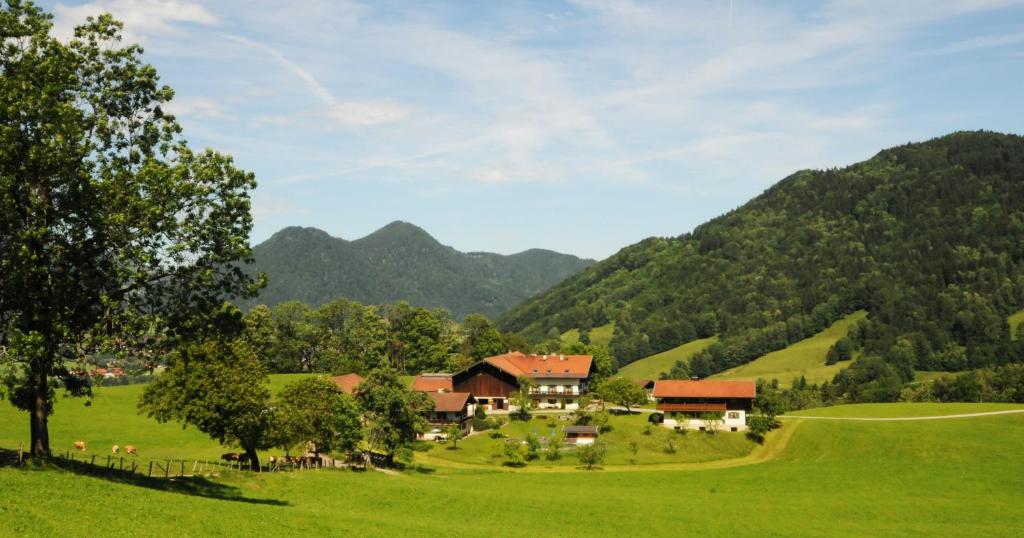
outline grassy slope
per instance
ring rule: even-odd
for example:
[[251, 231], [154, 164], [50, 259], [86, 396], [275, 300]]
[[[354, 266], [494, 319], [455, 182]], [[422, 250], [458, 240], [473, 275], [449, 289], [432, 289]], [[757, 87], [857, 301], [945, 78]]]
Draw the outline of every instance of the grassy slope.
[[808, 382], [818, 383], [832, 379], [837, 372], [848, 364], [843, 362], [830, 366], [825, 366], [825, 359], [828, 349], [840, 338], [846, 334], [851, 326], [866, 316], [866, 312], [860, 311], [839, 320], [824, 330], [812, 336], [778, 351], [767, 354], [751, 362], [715, 375], [712, 379], [776, 379], [788, 386], [795, 377], [805, 376]]
[[1020, 336], [1020, 331], [1018, 331], [1018, 326], [1024, 323], [1024, 310], [1019, 312], [1010, 316], [1009, 316], [1008, 320], [1010, 327], [1012, 337], [1016, 338]]
[[[608, 345], [611, 341], [614, 330], [614, 321], [604, 325], [592, 328], [590, 332], [590, 337], [591, 343], [596, 344]], [[561, 334], [561, 339], [563, 343], [573, 343], [579, 340], [579, 329], [572, 329]]]
[[[406, 536], [432, 534], [534, 536], [559, 530], [571, 535], [634, 536], [678, 536], [682, 525], [690, 535], [737, 536], [885, 535], [1013, 536], [1024, 532], [1024, 416], [1008, 415], [970, 419], [897, 423], [810, 421], [786, 422], [792, 440], [778, 458], [756, 465], [695, 471], [542, 473], [439, 469], [435, 473], [383, 474], [321, 471], [220, 479], [199, 493], [218, 488], [220, 499], [135, 486], [59, 471], [0, 468], [0, 528], [11, 534], [75, 535], [91, 531], [112, 535], [140, 534], [189, 536], [264, 535], [335, 535]], [[285, 505], [260, 504], [274, 498]]]
[[[722, 432], [715, 436], [696, 433], [680, 435], [666, 428], [652, 427], [650, 435], [643, 434], [644, 428], [648, 423], [646, 414], [626, 416], [612, 416], [609, 423], [613, 430], [601, 435], [600, 439], [607, 444], [606, 465], [640, 465], [707, 461], [741, 457], [746, 455], [755, 447], [742, 433]], [[504, 462], [503, 449], [504, 439], [492, 439], [487, 432], [473, 435], [460, 443], [455, 451], [445, 446], [434, 444], [429, 452], [423, 454], [425, 461], [440, 460], [447, 462], [500, 465]], [[527, 421], [512, 421], [500, 430], [506, 437], [520, 439], [531, 432], [539, 436], [550, 436], [553, 430], [559, 430], [569, 422], [553, 420], [551, 416], [541, 416]], [[552, 461], [541, 458], [530, 467], [573, 467], [579, 465], [577, 458], [569, 448], [559, 460]], [[666, 442], [671, 437], [678, 451], [671, 454], [665, 453]], [[638, 443], [638, 452], [635, 459], [630, 450], [630, 442]]]
[[712, 337], [692, 341], [674, 348], [636, 361], [627, 365], [620, 369], [617, 375], [635, 380], [648, 379], [658, 379], [663, 372], [668, 372], [678, 360], [688, 360], [693, 355], [718, 341], [717, 337]]

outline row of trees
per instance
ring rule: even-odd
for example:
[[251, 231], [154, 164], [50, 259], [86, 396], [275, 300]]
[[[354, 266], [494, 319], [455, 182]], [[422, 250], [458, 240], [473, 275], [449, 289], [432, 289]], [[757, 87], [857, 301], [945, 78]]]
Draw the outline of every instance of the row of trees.
[[243, 339], [213, 340], [191, 345], [175, 355], [172, 368], [147, 386], [139, 403], [140, 411], [161, 422], [178, 421], [185, 426], [193, 426], [223, 444], [241, 447], [254, 467], [259, 468], [257, 450], [279, 448], [287, 453], [294, 450], [304, 452], [310, 446], [315, 453], [336, 452], [351, 455], [362, 449], [383, 454], [389, 463], [408, 448], [414, 438], [426, 425], [425, 413], [433, 409], [433, 402], [424, 394], [411, 391], [392, 369], [372, 370], [352, 396], [341, 393], [328, 377], [306, 377], [285, 386], [276, 397], [271, 397], [266, 370], [255, 351]]

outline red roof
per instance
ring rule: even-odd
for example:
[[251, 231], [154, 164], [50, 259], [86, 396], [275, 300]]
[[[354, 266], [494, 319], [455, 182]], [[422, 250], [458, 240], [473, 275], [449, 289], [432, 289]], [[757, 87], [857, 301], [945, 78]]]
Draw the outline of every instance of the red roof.
[[427, 394], [434, 402], [435, 406], [434, 408], [435, 412], [459, 412], [463, 410], [468, 402], [474, 399], [471, 394], [467, 392], [428, 392]]
[[363, 382], [363, 378], [359, 375], [355, 373], [350, 373], [344, 375], [332, 377], [331, 379], [339, 388], [343, 393], [352, 394], [357, 386]]
[[412, 390], [416, 391], [431, 392], [438, 392], [442, 391], [451, 392], [453, 388], [451, 376], [444, 374], [424, 374], [415, 377], [412, 384]]
[[482, 359], [486, 362], [517, 377], [522, 376], [537, 378], [585, 378], [589, 376], [593, 360], [591, 355], [526, 355], [520, 352], [511, 352], [505, 354]]
[[756, 394], [756, 387], [753, 381], [681, 380], [657, 380], [654, 385], [653, 396], [659, 398], [667, 397], [686, 398], [754, 398]]

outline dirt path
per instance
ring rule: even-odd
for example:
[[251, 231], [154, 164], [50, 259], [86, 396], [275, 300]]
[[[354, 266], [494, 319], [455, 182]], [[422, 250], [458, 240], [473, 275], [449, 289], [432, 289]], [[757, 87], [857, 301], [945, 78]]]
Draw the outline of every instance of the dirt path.
[[841, 417], [819, 416], [788, 415], [784, 415], [777, 417], [783, 419], [792, 419], [839, 420], [862, 421], [908, 421], [931, 420], [942, 420], [1010, 414], [1024, 413], [1024, 409], [1014, 409], [1012, 410], [993, 411], [987, 412], [969, 413], [929, 416], [905, 417]]

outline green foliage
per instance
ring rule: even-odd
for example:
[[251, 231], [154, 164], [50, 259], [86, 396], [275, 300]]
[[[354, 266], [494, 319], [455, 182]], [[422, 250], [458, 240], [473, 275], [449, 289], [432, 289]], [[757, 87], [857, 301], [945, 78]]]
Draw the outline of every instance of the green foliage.
[[768, 417], [759, 415], [748, 415], [748, 426], [750, 435], [759, 443], [763, 443], [765, 437], [771, 428], [771, 422]]
[[487, 318], [479, 314], [473, 314], [467, 317], [462, 325], [463, 341], [461, 348], [462, 353], [471, 358], [474, 363], [486, 357], [498, 355], [509, 349], [502, 340], [502, 336]]
[[701, 413], [699, 418], [704, 426], [706, 432], [712, 435], [717, 434], [719, 428], [722, 424], [724, 413], [720, 411], [710, 411]]
[[[339, 296], [369, 304], [386, 304], [404, 300], [416, 306], [448, 309], [458, 319], [475, 312], [496, 316], [525, 299], [543, 291], [594, 262], [545, 250], [534, 249], [508, 256], [481, 252], [463, 253], [441, 244], [422, 229], [404, 222], [394, 222], [366, 237], [353, 241], [332, 237], [319, 229], [291, 227], [283, 229], [253, 249], [255, 268], [269, 275], [269, 284], [257, 300], [263, 304], [274, 305], [284, 301], [298, 300], [316, 307]], [[242, 303], [249, 307], [256, 301]]]
[[581, 445], [576, 448], [576, 455], [579, 461], [587, 470], [591, 470], [601, 465], [604, 461], [606, 453], [606, 445], [602, 442], [593, 442], [595, 443]]
[[528, 420], [530, 417], [530, 411], [533, 406], [533, 398], [530, 392], [536, 385], [533, 379], [525, 376], [520, 376], [517, 380], [518, 389], [512, 395], [510, 399], [510, 403], [518, 408], [511, 416], [519, 420]]
[[433, 403], [425, 394], [413, 391], [401, 382], [394, 370], [386, 369], [378, 369], [370, 372], [363, 383], [356, 389], [355, 396], [363, 413], [363, 419], [366, 443], [371, 451], [382, 451], [391, 463], [399, 449], [408, 448], [414, 440], [417, 433], [422, 432], [426, 424], [425, 413], [433, 409]]
[[594, 370], [589, 381], [595, 385], [600, 383], [615, 373], [617, 366], [608, 347], [600, 344], [584, 344], [580, 342], [565, 344], [560, 344], [559, 352], [563, 354], [578, 355], [593, 355]]
[[648, 402], [648, 397], [646, 392], [640, 385], [633, 381], [628, 379], [619, 377], [606, 380], [597, 387], [597, 393], [602, 400], [620, 405], [626, 407], [627, 411], [631, 411], [631, 407], [641, 405]]
[[448, 441], [452, 443], [452, 449], [457, 448], [457, 444], [464, 436], [464, 432], [461, 425], [456, 423], [452, 423], [445, 429], [445, 433]]
[[[964, 356], [958, 370], [1024, 360], [1011, 349], [1006, 317], [1024, 306], [1024, 260], [1019, 253], [1024, 240], [1024, 194], [1018, 179], [1024, 171], [1024, 137], [983, 132], [966, 132], [883, 151], [868, 161], [842, 169], [797, 172], [743, 206], [676, 238], [650, 238], [631, 246], [501, 316], [498, 326], [539, 340], [553, 327], [594, 327], [615, 321], [611, 349], [621, 365], [701, 337], [720, 334], [720, 341], [689, 360], [689, 374], [703, 377], [732, 368], [815, 334], [851, 312], [864, 309], [869, 315], [849, 336], [850, 350], [899, 362], [892, 365], [896, 378], [907, 379], [912, 369], [941, 370]], [[873, 386], [871, 398], [892, 397], [888, 381]], [[904, 344], [896, 345], [901, 337], [913, 347], [913, 363]]]
[[249, 456], [251, 461], [258, 466], [256, 451], [270, 446], [273, 440], [270, 434], [272, 417], [266, 371], [254, 354], [243, 345], [211, 341], [201, 344], [192, 344], [182, 350], [168, 370], [147, 386], [138, 405], [140, 411], [160, 422], [179, 421], [184, 426], [191, 425], [222, 444], [240, 446]]
[[163, 111], [175, 93], [161, 84], [155, 68], [142, 62], [140, 46], [121, 44], [121, 24], [107, 15], [87, 19], [65, 43], [50, 35], [51, 17], [29, 2], [11, 1], [0, 5], [0, 244], [0, 332], [6, 340], [20, 337], [22, 344], [7, 353], [20, 371], [8, 391], [15, 405], [30, 404], [31, 451], [38, 456], [49, 452], [47, 421], [55, 378], [73, 395], [88, 395], [88, 383], [79, 368], [67, 368], [66, 361], [112, 346], [159, 348], [163, 352], [182, 340], [199, 340], [224, 329], [223, 300], [254, 295], [261, 279], [248, 277], [238, 266], [250, 256], [248, 237], [251, 227], [249, 191], [256, 185], [253, 174], [237, 169], [230, 157], [208, 150], [196, 154], [189, 148], [175, 119]]
[[362, 432], [359, 409], [353, 398], [338, 391], [337, 386], [328, 379], [320, 377], [308, 377], [285, 386], [278, 396], [274, 411], [274, 431], [275, 445], [287, 450], [297, 447], [304, 451], [306, 443], [313, 443], [315, 453], [336, 451], [348, 454], [354, 452], [362, 438]]

